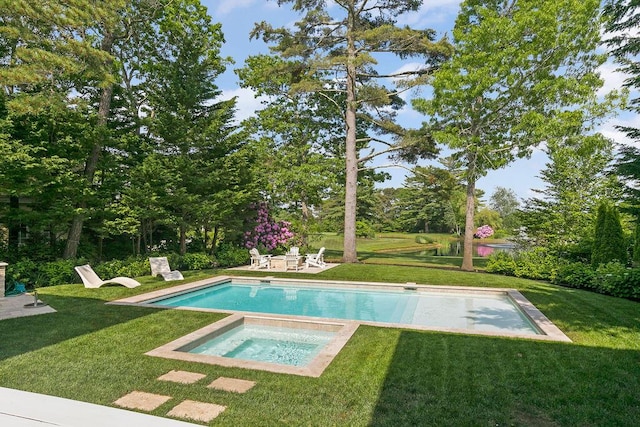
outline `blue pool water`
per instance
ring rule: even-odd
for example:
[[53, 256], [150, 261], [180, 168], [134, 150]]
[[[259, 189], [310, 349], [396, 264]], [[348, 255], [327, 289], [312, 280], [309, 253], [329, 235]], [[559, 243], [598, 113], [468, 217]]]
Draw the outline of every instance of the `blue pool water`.
[[189, 353], [209, 355], [295, 366], [306, 366], [322, 349], [335, 336], [335, 332], [259, 325], [241, 325], [208, 341], [201, 345], [190, 350]]
[[253, 285], [229, 283], [217, 285], [155, 301], [155, 305], [278, 314], [401, 324], [453, 329], [535, 335], [540, 333], [530, 320], [506, 294], [467, 294], [455, 292], [376, 290], [349, 288], [321, 288], [268, 284]]

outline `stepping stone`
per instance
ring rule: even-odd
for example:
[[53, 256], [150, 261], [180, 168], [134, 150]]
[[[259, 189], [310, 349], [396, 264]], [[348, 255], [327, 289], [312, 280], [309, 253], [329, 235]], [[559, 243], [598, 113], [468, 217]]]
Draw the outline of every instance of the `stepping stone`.
[[244, 393], [251, 389], [256, 383], [253, 381], [223, 377], [219, 377], [210, 384], [207, 388], [210, 388], [232, 392], [239, 393]]
[[157, 378], [158, 380], [167, 381], [185, 384], [192, 384], [207, 376], [204, 374], [196, 373], [184, 371], [171, 370], [171, 371]]
[[198, 401], [185, 400], [172, 409], [167, 415], [173, 417], [184, 418], [207, 423], [214, 419], [227, 408], [224, 406], [210, 403], [196, 402]]
[[143, 392], [138, 391], [134, 391], [114, 401], [114, 404], [123, 407], [131, 409], [137, 409], [147, 411], [152, 411], [154, 410], [172, 398], [171, 396], [166, 396]]

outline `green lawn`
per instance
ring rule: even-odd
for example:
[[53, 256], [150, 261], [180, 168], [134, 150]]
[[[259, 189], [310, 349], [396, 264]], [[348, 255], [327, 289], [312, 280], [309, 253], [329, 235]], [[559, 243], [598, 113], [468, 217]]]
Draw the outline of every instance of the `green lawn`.
[[[462, 257], [450, 256], [432, 256], [420, 254], [421, 251], [429, 251], [440, 245], [447, 245], [458, 240], [454, 237], [446, 234], [385, 233], [380, 233], [376, 238], [370, 239], [361, 238], [357, 239], [358, 256], [360, 261], [367, 264], [445, 267], [459, 267], [462, 261]], [[326, 256], [328, 260], [338, 260], [342, 257], [343, 237], [339, 235], [329, 233], [318, 236], [312, 240], [312, 246], [317, 247], [325, 246], [326, 250]], [[474, 267], [480, 270], [486, 266], [486, 258], [474, 257]], [[415, 242], [417, 236], [423, 237], [427, 236], [435, 242], [428, 244]], [[492, 242], [495, 240], [487, 239], [483, 242]]]
[[[133, 390], [169, 395], [175, 397], [152, 414], [163, 416], [180, 401], [187, 399], [220, 404], [228, 407], [211, 425], [246, 426], [252, 425], [425, 426], [626, 426], [636, 425], [640, 414], [640, 304], [634, 302], [527, 280], [433, 268], [361, 264], [339, 266], [308, 278], [477, 286], [510, 287], [518, 289], [575, 342], [558, 343], [362, 326], [319, 379], [146, 357], [143, 353], [224, 317], [218, 314], [107, 305], [107, 301], [168, 286], [150, 277], [140, 278], [144, 285], [133, 290], [117, 287], [86, 289], [76, 284], [39, 289], [39, 293], [58, 313], [0, 321], [0, 385], [107, 405]], [[257, 385], [245, 395], [207, 389], [205, 385], [221, 375], [257, 381]], [[173, 369], [204, 373], [208, 377], [197, 384], [185, 385], [156, 381], [157, 377]], [[229, 272], [220, 270], [186, 274], [187, 280]], [[294, 272], [277, 276], [299, 277]]]

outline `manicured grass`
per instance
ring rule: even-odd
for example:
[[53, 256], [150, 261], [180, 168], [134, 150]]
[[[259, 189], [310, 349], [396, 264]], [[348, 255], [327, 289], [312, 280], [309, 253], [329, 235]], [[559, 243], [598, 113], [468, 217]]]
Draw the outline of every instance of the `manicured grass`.
[[[423, 253], [434, 249], [439, 245], [447, 245], [458, 240], [453, 236], [445, 234], [386, 233], [380, 233], [371, 239], [361, 238], [357, 239], [358, 257], [361, 262], [368, 264], [399, 265], [406, 266], [426, 266], [456, 268], [462, 265], [462, 256], [434, 256]], [[342, 258], [343, 236], [328, 233], [318, 236], [312, 240], [312, 246], [317, 247], [325, 246], [326, 250], [326, 259], [338, 261]], [[486, 266], [487, 258], [474, 257], [474, 267], [481, 271]], [[416, 243], [416, 237], [427, 237], [436, 243]], [[484, 241], [488, 243], [494, 240], [488, 239]]]
[[[359, 264], [339, 266], [316, 275], [304, 275], [309, 278], [477, 286], [517, 288], [575, 342], [557, 343], [361, 326], [320, 378], [310, 378], [147, 357], [143, 353], [224, 317], [219, 314], [105, 305], [106, 301], [169, 286], [149, 277], [142, 278], [143, 286], [135, 289], [112, 287], [90, 290], [76, 284], [39, 289], [39, 293], [58, 313], [0, 321], [0, 385], [107, 405], [133, 390], [169, 395], [175, 397], [152, 414], [163, 416], [180, 401], [187, 399], [220, 404], [228, 407], [211, 425], [246, 426], [252, 425], [445, 426], [586, 426], [635, 426], [640, 415], [640, 307], [639, 303], [522, 279], [440, 269]], [[257, 385], [245, 395], [207, 389], [206, 385], [220, 375], [257, 381]], [[173, 369], [204, 373], [208, 377], [197, 384], [185, 385], [156, 381], [157, 377]], [[215, 274], [265, 275], [265, 272], [208, 271], [186, 276], [189, 280]], [[296, 273], [278, 274], [269, 275], [300, 277]]]

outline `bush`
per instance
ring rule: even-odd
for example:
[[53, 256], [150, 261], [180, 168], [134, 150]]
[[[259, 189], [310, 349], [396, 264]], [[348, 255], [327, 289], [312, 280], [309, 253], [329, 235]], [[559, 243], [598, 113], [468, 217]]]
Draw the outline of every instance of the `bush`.
[[172, 267], [182, 270], [198, 270], [209, 269], [213, 267], [213, 262], [212, 258], [208, 255], [204, 253], [188, 253], [180, 258], [178, 267]]
[[362, 238], [374, 238], [375, 236], [375, 231], [374, 229], [368, 222], [364, 221], [357, 221], [356, 224], [356, 236]]
[[571, 262], [560, 266], [554, 279], [553, 282], [575, 288], [592, 289], [595, 276], [595, 273], [591, 267], [591, 266], [581, 262]]
[[517, 257], [516, 262], [517, 266], [515, 270], [515, 276], [524, 278], [549, 280], [555, 276], [558, 263], [558, 259], [547, 252], [546, 248], [538, 247], [531, 250], [520, 252]]
[[640, 300], [640, 268], [634, 268], [632, 269], [628, 269], [625, 273], [624, 280], [620, 283], [618, 288], [616, 291], [616, 296], [638, 300]]
[[248, 250], [246, 248], [242, 248], [229, 244], [221, 244], [217, 249], [215, 256], [218, 266], [223, 267], [232, 267], [247, 264], [249, 263], [250, 258]]
[[6, 276], [7, 282], [19, 282], [29, 286], [35, 286], [38, 275], [38, 268], [36, 263], [29, 259], [25, 259], [14, 263], [9, 263], [6, 270]]
[[62, 260], [47, 262], [36, 262], [26, 259], [8, 265], [6, 274], [7, 278], [7, 283], [16, 282], [22, 283], [30, 287], [44, 287], [77, 282], [78, 280], [73, 266], [86, 262], [83, 260]]
[[487, 260], [486, 271], [492, 273], [505, 275], [510, 276], [515, 276], [515, 271], [517, 266], [514, 257], [510, 254], [506, 252], [502, 251], [498, 251], [491, 254]]
[[78, 260], [60, 260], [56, 261], [48, 262], [40, 264], [38, 280], [35, 282], [36, 286], [52, 286], [72, 283], [76, 281], [76, 274], [74, 268], [74, 266], [78, 265]]
[[147, 257], [130, 257], [124, 260], [112, 260], [99, 264], [94, 267], [94, 271], [104, 280], [119, 276], [132, 277], [136, 277], [150, 275], [150, 265]]
[[628, 269], [618, 261], [613, 261], [605, 264], [600, 264], [596, 270], [593, 286], [598, 292], [610, 295], [619, 296], [619, 290], [622, 289], [625, 278], [628, 272]]

